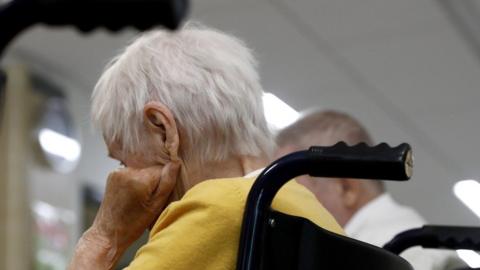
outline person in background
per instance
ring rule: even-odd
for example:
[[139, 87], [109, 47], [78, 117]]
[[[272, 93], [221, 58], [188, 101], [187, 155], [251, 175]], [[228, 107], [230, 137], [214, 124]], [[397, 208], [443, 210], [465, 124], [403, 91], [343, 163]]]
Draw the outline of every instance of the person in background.
[[[344, 229], [347, 235], [356, 239], [381, 247], [399, 233], [409, 229], [420, 227], [425, 224], [424, 218], [412, 208], [398, 204], [386, 190], [383, 181], [350, 179], [320, 179], [309, 176], [302, 176], [297, 178], [298, 182], [306, 186], [335, 218]], [[342, 140], [350, 146], [360, 143], [365, 143], [371, 146], [373, 142], [367, 130], [353, 117], [345, 113], [332, 110], [321, 111], [317, 110], [306, 114], [294, 123], [279, 132], [276, 138], [277, 146], [276, 159], [292, 152], [307, 149], [312, 145], [323, 146], [331, 146]], [[417, 247], [408, 250], [401, 254], [417, 270], [430, 270], [449, 269], [459, 264], [459, 259], [455, 256], [454, 252], [422, 249]]]
[[[110, 157], [119, 161], [124, 166], [109, 174], [104, 199], [92, 226], [83, 235], [77, 244], [69, 269], [95, 270], [112, 269], [126, 248], [146, 230], [150, 228], [149, 240], [138, 252], [126, 270], [170, 269], [198, 269], [221, 270], [235, 268], [242, 220], [247, 195], [260, 169], [266, 166], [274, 151], [274, 138], [267, 126], [262, 103], [263, 90], [260, 84], [255, 61], [250, 51], [241, 40], [216, 30], [200, 26], [187, 26], [178, 32], [157, 30], [141, 35], [108, 65], [95, 87], [92, 98], [92, 118], [102, 132]], [[271, 207], [282, 212], [307, 218], [319, 226], [337, 233], [344, 233], [334, 219], [305, 187], [292, 180], [277, 195]]]

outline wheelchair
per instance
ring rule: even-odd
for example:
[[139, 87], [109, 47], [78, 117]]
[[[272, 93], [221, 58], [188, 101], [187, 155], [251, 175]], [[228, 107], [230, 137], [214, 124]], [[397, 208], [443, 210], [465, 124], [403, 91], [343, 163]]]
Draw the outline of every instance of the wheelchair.
[[[293, 153], [278, 160], [265, 169], [256, 180], [248, 196], [242, 229], [236, 270], [284, 269], [327, 269], [412, 270], [411, 265], [397, 254], [414, 245], [429, 248], [464, 249], [480, 250], [480, 229], [468, 227], [428, 226], [401, 233], [385, 246], [381, 248], [322, 229], [306, 219], [271, 210], [270, 205], [277, 191], [288, 181], [300, 175], [306, 174], [319, 177], [340, 177], [407, 181], [411, 175], [413, 163], [411, 148], [407, 143], [393, 148], [384, 143], [374, 147], [363, 144], [350, 147], [343, 143], [330, 147], [312, 147], [308, 150]], [[176, 29], [187, 14], [189, 0], [116, 0], [114, 7], [111, 0], [54, 0], [14, 0], [0, 7], [0, 57], [11, 40], [25, 29], [39, 23], [51, 26], [74, 26], [82, 32], [89, 32], [101, 26], [114, 32], [130, 25], [139, 30], [145, 30], [154, 26], [163, 26], [172, 30]], [[7, 79], [0, 69], [0, 91]]]
[[414, 246], [421, 246], [425, 248], [460, 249], [480, 250], [480, 229], [473, 227], [436, 226], [426, 226], [401, 233], [381, 248], [322, 229], [306, 219], [285, 214], [272, 210], [270, 206], [276, 193], [285, 183], [298, 176], [306, 174], [317, 177], [337, 177], [404, 181], [410, 178], [413, 165], [412, 151], [408, 144], [402, 144], [393, 148], [384, 143], [371, 148], [363, 143], [353, 147], [341, 142], [331, 147], [312, 147], [308, 150], [290, 154], [274, 162], [261, 173], [255, 182], [249, 194], [243, 222], [236, 270], [284, 269], [294, 270], [307, 269], [348, 269], [381, 270], [413, 270], [412, 266], [398, 255], [405, 250]]

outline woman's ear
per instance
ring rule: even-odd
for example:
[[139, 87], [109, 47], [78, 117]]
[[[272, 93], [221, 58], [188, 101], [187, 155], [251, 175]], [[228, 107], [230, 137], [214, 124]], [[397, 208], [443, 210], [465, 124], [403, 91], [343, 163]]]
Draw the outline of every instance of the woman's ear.
[[170, 110], [160, 102], [153, 101], [148, 103], [144, 107], [144, 122], [148, 131], [154, 135], [154, 138], [161, 140], [167, 151], [171, 161], [178, 161], [179, 141], [179, 134], [174, 116]]

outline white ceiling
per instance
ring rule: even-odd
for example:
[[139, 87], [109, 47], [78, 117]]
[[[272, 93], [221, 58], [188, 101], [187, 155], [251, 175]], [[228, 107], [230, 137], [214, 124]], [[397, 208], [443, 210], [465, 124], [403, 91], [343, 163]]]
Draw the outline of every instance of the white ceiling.
[[[233, 33], [245, 39], [256, 52], [260, 60], [264, 86], [298, 110], [311, 107], [334, 108], [355, 114], [371, 131], [376, 141], [385, 141], [395, 144], [405, 141], [413, 145], [416, 156], [415, 176], [410, 183], [390, 184], [389, 189], [398, 200], [417, 208], [431, 221], [437, 223], [468, 224], [478, 225], [478, 219], [453, 197], [452, 186], [456, 181], [465, 178], [480, 178], [479, 158], [480, 146], [476, 138], [480, 131], [480, 109], [477, 105], [480, 97], [480, 64], [479, 60], [440, 4], [434, 0], [256, 0], [230, 1], [222, 0], [197, 0], [192, 3], [193, 7], [191, 17], [211, 26]], [[130, 31], [114, 36], [99, 32], [84, 38], [72, 30], [52, 31], [39, 27], [22, 36], [10, 49], [10, 54], [20, 59], [42, 65], [66, 78], [86, 91], [90, 91], [104, 65], [136, 32]]]

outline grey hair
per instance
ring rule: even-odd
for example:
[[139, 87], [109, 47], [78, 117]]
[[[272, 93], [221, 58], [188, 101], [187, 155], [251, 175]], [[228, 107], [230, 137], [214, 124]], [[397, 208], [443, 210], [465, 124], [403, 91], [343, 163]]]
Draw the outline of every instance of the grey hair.
[[190, 25], [175, 33], [162, 30], [156, 30], [143, 34], [110, 62], [96, 85], [92, 95], [92, 120], [101, 130], [107, 142], [119, 142], [123, 149], [129, 153], [138, 152], [143, 135], [143, 108], [148, 101], [157, 101], [162, 103], [172, 111], [181, 132], [181, 147], [180, 155], [186, 160], [219, 161], [235, 155], [270, 156], [274, 148], [274, 142], [265, 118], [262, 100], [263, 91], [257, 71], [257, 63], [251, 52], [242, 41], [233, 36], [198, 25]]

